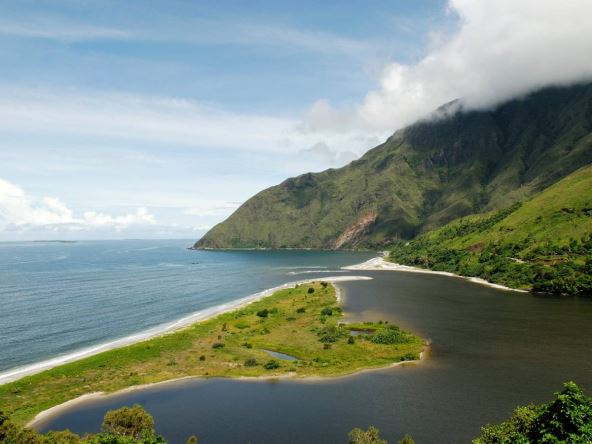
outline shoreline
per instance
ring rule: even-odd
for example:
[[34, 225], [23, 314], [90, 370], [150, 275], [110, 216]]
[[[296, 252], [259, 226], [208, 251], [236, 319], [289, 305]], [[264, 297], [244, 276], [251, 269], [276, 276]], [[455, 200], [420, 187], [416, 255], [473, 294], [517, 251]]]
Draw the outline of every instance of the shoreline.
[[449, 272], [432, 270], [399, 264], [385, 260], [384, 257], [376, 257], [360, 264], [342, 267], [343, 270], [352, 271], [398, 271], [414, 273], [432, 274], [458, 278], [481, 285], [505, 291], [509, 291], [525, 293], [530, 293], [526, 290], [513, 288], [498, 284], [493, 283], [481, 278], [475, 277], [464, 276]]
[[[230, 311], [238, 309], [271, 295], [280, 290], [315, 281], [323, 281], [335, 283], [358, 280], [371, 280], [372, 278], [365, 276], [329, 276], [313, 279], [308, 279], [290, 282], [222, 304], [197, 311], [177, 320], [156, 326], [144, 331], [111, 341], [75, 351], [65, 355], [59, 356], [35, 363], [11, 369], [0, 373], [0, 385], [16, 381], [24, 377], [43, 372], [50, 369], [104, 352], [123, 347], [178, 331], [193, 324], [207, 320]], [[340, 289], [335, 285], [337, 301], [340, 302]]]
[[418, 365], [425, 361], [430, 348], [430, 344], [426, 343], [423, 350], [419, 355], [419, 359], [407, 361], [399, 361], [377, 367], [360, 369], [348, 374], [336, 376], [313, 376], [297, 377], [297, 375], [292, 373], [276, 376], [264, 376], [252, 377], [248, 376], [230, 377], [221, 377], [187, 376], [158, 382], [127, 387], [113, 392], [93, 392], [84, 394], [80, 396], [37, 413], [25, 426], [27, 428], [35, 429], [41, 425], [45, 421], [49, 420], [63, 412], [80, 404], [87, 402], [91, 402], [132, 392], [153, 388], [160, 385], [171, 384], [190, 380], [203, 381], [210, 379], [224, 379], [232, 381], [245, 382], [261, 382], [281, 380], [289, 380], [299, 383], [309, 383], [338, 380], [358, 376], [362, 374], [387, 370], [408, 365]]

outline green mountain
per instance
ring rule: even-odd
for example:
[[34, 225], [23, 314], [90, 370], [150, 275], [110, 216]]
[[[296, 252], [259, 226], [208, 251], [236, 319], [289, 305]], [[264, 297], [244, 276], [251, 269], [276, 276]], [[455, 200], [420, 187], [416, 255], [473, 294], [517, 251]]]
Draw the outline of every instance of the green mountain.
[[474, 215], [459, 219], [443, 227], [421, 235], [411, 241], [399, 241], [391, 249], [389, 257], [394, 262], [442, 271], [448, 271], [467, 276], [475, 276], [512, 287], [557, 293], [592, 295], [592, 166], [586, 166], [522, 203], [517, 203], [505, 209], [482, 215]]
[[320, 248], [331, 249], [369, 247], [376, 248], [403, 239], [409, 239], [463, 216], [505, 208], [542, 190], [578, 169], [592, 162], [592, 84], [547, 88], [487, 111], [464, 111], [454, 102], [440, 108], [430, 118], [398, 131], [385, 142], [343, 168], [302, 175], [260, 192], [246, 202], [225, 221], [217, 225], [195, 244], [195, 248]]

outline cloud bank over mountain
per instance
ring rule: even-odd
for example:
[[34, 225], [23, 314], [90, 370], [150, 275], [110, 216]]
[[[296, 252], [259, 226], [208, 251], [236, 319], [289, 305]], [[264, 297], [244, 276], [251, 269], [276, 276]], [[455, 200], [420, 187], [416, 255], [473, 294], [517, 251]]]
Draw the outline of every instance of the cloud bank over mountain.
[[323, 130], [344, 131], [355, 128], [382, 130], [393, 130], [414, 122], [444, 103], [461, 97], [467, 108], [486, 108], [545, 86], [554, 85], [565, 85], [592, 79], [592, 39], [589, 34], [589, 19], [592, 15], [592, 2], [585, 0], [567, 0], [559, 2], [543, 2], [536, 0], [449, 0], [449, 13], [458, 15], [459, 24], [455, 31], [443, 36], [434, 32], [431, 46], [423, 58], [414, 64], [392, 63], [385, 67], [378, 88], [369, 92], [361, 102], [350, 109], [333, 108], [326, 100], [318, 100], [303, 116], [304, 126], [313, 131]]

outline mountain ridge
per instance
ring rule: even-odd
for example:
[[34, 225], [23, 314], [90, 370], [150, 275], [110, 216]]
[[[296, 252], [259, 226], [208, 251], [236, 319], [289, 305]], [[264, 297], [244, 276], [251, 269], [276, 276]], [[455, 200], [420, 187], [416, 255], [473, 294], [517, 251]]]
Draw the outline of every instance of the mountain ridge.
[[341, 168], [300, 175], [258, 193], [242, 205], [228, 219], [212, 228], [193, 248], [315, 248], [319, 249], [378, 248], [401, 239], [411, 239], [420, 234], [467, 215], [500, 209], [527, 198], [560, 180], [579, 168], [592, 162], [592, 83], [563, 87], [549, 87], [484, 111], [456, 111], [436, 119], [420, 121], [396, 132], [383, 143], [365, 153], [361, 158]]

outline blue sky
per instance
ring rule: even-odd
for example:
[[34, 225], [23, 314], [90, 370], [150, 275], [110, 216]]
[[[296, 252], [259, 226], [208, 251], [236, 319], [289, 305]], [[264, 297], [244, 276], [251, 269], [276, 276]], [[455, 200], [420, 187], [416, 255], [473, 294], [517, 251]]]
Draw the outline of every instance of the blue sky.
[[[156, 237], [197, 238], [257, 191], [297, 174], [344, 165], [384, 139], [396, 129], [417, 119], [444, 101], [467, 95], [475, 106], [487, 106], [495, 100], [549, 83], [574, 81], [589, 73], [589, 62], [563, 61], [564, 72], [542, 65], [540, 79], [507, 77], [508, 67], [498, 60], [514, 60], [527, 53], [539, 58], [545, 48], [534, 48], [538, 24], [551, 25], [557, 10], [542, 11], [537, 2], [500, 0], [495, 7], [483, 0], [433, 0], [292, 2], [284, 1], [94, 1], [90, 0], [0, 1], [0, 240]], [[587, 25], [576, 21], [585, 2], [567, 11], [572, 26], [556, 44], [545, 42], [549, 53], [558, 52]], [[514, 37], [507, 46], [511, 58], [502, 49], [485, 57], [483, 47]], [[518, 19], [505, 23], [506, 16]]]

